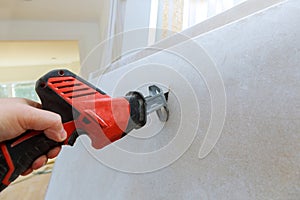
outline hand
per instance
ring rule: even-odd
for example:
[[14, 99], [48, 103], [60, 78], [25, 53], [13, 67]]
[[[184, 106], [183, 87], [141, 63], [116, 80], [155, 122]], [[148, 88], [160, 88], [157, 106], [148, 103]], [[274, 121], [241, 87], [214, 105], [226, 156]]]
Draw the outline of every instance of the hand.
[[[40, 109], [41, 105], [38, 103], [30, 100], [19, 98], [5, 98], [0, 100], [0, 108], [1, 112], [0, 117], [0, 142], [14, 138], [22, 134], [27, 130], [34, 130], [43, 131], [47, 137], [58, 142], [62, 142], [66, 139], [67, 135], [62, 125], [61, 118], [58, 114], [47, 111]], [[62, 147], [56, 147], [48, 152], [47, 155], [44, 155], [35, 160], [30, 168], [25, 171], [22, 175], [26, 175], [37, 169], [41, 167], [47, 163], [48, 158], [53, 158], [57, 156], [61, 148]]]

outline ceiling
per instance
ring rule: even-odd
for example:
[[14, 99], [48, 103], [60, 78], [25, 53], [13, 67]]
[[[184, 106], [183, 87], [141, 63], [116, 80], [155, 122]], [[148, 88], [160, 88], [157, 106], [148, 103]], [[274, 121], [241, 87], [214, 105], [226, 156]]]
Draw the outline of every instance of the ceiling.
[[[43, 0], [0, 0], [0, 20], [21, 20], [44, 21], [56, 21], [63, 22], [61, 21], [76, 22], [95, 22], [99, 23], [103, 9], [108, 9], [109, 7], [110, 1], [102, 0], [53, 0], [49, 1]], [[28, 66], [76, 62], [80, 61], [79, 60], [78, 50], [79, 52], [77, 41], [0, 41], [0, 67], [23, 66]]]
[[102, 9], [108, 9], [110, 1], [102, 0], [0, 0], [0, 20], [39, 20], [62, 21], [78, 21], [82, 22], [99, 21]]
[[77, 41], [0, 41], [0, 68], [7, 67], [35, 66], [49, 65], [70, 63], [79, 62], [79, 50]]
[[[10, 82], [30, 80], [35, 80], [37, 75], [39, 76], [54, 67], [58, 67], [69, 68], [74, 71], [79, 71], [80, 64], [78, 41], [0, 41], [0, 82]], [[35, 21], [72, 22], [90, 22], [99, 24], [102, 21], [107, 19], [107, 14], [109, 10], [111, 1], [109, 0], [23, 0], [0, 0], [0, 21], [9, 22], [14, 20], [27, 21]]]
[[47, 72], [56, 68], [60, 68], [72, 70], [74, 72], [79, 72], [80, 66], [79, 50], [77, 41], [0, 41], [0, 83], [11, 82], [29, 81], [36, 80]]

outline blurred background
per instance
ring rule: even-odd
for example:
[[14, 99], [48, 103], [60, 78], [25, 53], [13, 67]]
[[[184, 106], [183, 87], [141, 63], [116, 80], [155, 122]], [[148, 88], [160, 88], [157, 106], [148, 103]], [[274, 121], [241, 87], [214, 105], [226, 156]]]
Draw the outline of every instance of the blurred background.
[[[23, 97], [39, 101], [34, 91], [34, 85], [36, 80], [45, 73], [54, 68], [67, 68], [78, 73], [80, 70], [80, 57], [83, 58], [92, 46], [116, 34], [138, 28], [152, 28], [158, 31], [151, 31], [144, 37], [146, 46], [151, 45], [175, 33], [182, 31], [222, 12], [246, 0], [131, 0], [117, 0], [107, 1], [93, 0], [81, 1], [77, 0], [73, 1], [69, 0], [38, 1], [34, 0], [2, 0], [0, 3], [0, 25], [1, 29], [0, 52], [0, 97]], [[126, 44], [121, 39], [110, 44], [111, 48], [107, 47], [108, 52], [102, 53], [107, 57], [113, 60], [114, 55], [120, 55]], [[84, 36], [84, 32], [91, 31], [90, 36]], [[90, 40], [88, 45], [85, 40]]]

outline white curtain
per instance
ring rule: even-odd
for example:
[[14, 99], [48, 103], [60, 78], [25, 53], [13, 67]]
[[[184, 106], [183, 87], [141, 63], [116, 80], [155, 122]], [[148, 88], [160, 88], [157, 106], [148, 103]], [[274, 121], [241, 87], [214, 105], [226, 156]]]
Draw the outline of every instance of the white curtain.
[[122, 50], [123, 38], [121, 33], [124, 31], [124, 23], [126, 12], [126, 0], [116, 0], [116, 9], [114, 14], [115, 14], [114, 30], [112, 36], [115, 36], [113, 42], [112, 57], [112, 61], [119, 59], [122, 53]]
[[[157, 13], [152, 13], [156, 15], [157, 15], [157, 21], [156, 28], [158, 28], [156, 35], [156, 41], [160, 40], [167, 37], [171, 35], [175, 32], [179, 32], [182, 30], [183, 20], [183, 16], [184, 0], [158, 0], [158, 6]], [[151, 0], [154, 1], [156, 0]]]
[[110, 64], [121, 56], [122, 52], [122, 48], [123, 38], [121, 33], [124, 31], [124, 23], [126, 12], [126, 0], [111, 0], [110, 3], [110, 9], [108, 19], [109, 20], [107, 28], [107, 39], [108, 39], [105, 43], [105, 47], [102, 53], [101, 63], [100, 65], [101, 67], [105, 67]]
[[[170, 36], [175, 33], [179, 32], [205, 20], [228, 9], [246, 0], [151, 0], [152, 4], [149, 8], [149, 12], [151, 10], [149, 26], [153, 30], [149, 31], [149, 46], [156, 42]], [[111, 3], [110, 21], [108, 29], [109, 29], [109, 38], [123, 32], [124, 28], [124, 21], [126, 16], [127, 0], [112, 0]], [[118, 59], [122, 52], [123, 39], [121, 35], [119, 37], [115, 37], [111, 42], [107, 48], [106, 53], [102, 61], [107, 64]], [[139, 9], [138, 7], [133, 9]], [[106, 66], [104, 63], [102, 66]]]
[[183, 29], [185, 29], [203, 21], [206, 19], [216, 15], [229, 9], [246, 0], [185, 0], [184, 3], [184, 19]]
[[179, 32], [194, 25], [203, 21], [213, 16], [225, 11], [242, 2], [246, 0], [159, 0], [157, 12], [157, 28], [162, 29], [162, 31], [158, 32], [156, 37], [156, 41], [167, 37], [171, 34], [175, 32]]

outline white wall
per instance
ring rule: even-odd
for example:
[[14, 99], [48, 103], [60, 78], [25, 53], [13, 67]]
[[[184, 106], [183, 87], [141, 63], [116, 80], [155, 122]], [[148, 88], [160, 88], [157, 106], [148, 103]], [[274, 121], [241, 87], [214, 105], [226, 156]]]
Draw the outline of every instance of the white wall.
[[[171, 93], [169, 101], [171, 118], [156, 135], [150, 138], [151, 129], [141, 129], [140, 133], [126, 138], [102, 150], [94, 151], [83, 142], [86, 138], [79, 140], [73, 148], [67, 147], [57, 160], [46, 199], [218, 199], [297, 199], [299, 195], [299, 134], [300, 116], [298, 103], [300, 87], [299, 64], [300, 29], [299, 24], [300, 3], [296, 0], [289, 0], [284, 3], [194, 39], [196, 44], [202, 46], [215, 63], [224, 83], [226, 94], [226, 118], [221, 137], [211, 153], [203, 159], [199, 159], [199, 148], [205, 140], [205, 135], [209, 129], [209, 125], [212, 113], [222, 111], [222, 103], [219, 108], [214, 106], [214, 102], [223, 96], [209, 96], [213, 94], [222, 94], [222, 88], [213, 83], [208, 85], [205, 80], [218, 80], [218, 74], [207, 74], [213, 65], [201, 50], [195, 52], [193, 40], [170, 49], [181, 54], [174, 54], [164, 51], [131, 64], [123, 68], [126, 73], [121, 72], [118, 80], [107, 79], [107, 84], [99, 84], [106, 79], [93, 80], [109, 91], [117, 86], [119, 94], [144, 84], [149, 84], [149, 79], [163, 85], [169, 85]], [[187, 151], [174, 162], [162, 169], [146, 173], [123, 173], [129, 169], [138, 169], [164, 163], [179, 152], [169, 152], [161, 157], [147, 157], [152, 152], [168, 145], [176, 140], [177, 151], [188, 147]], [[131, 152], [144, 153], [139, 160], [117, 154], [115, 147]], [[192, 65], [183, 58], [196, 59], [201, 65]], [[191, 144], [189, 140], [195, 130], [197, 134]], [[117, 76], [117, 70], [106, 76]], [[178, 136], [188, 136], [182, 138], [177, 142]], [[146, 137], [146, 140], [135, 137]], [[214, 144], [210, 139], [209, 144]], [[199, 107], [195, 106], [195, 100]]]

